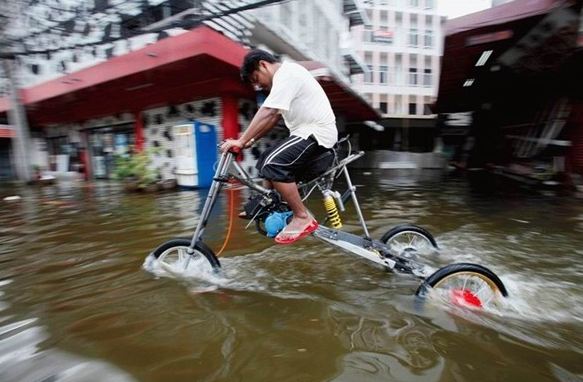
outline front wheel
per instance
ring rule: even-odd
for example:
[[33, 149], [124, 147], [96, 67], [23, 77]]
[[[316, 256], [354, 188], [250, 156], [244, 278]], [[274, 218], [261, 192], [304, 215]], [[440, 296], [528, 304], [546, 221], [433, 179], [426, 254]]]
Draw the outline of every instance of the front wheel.
[[508, 293], [502, 281], [491, 271], [487, 268], [476, 264], [466, 263], [461, 263], [457, 264], [450, 264], [440, 269], [428, 277], [418, 289], [416, 295], [423, 297], [427, 296], [434, 291], [438, 298], [442, 299], [449, 303], [476, 308], [487, 308], [495, 305], [500, 301], [502, 297], [507, 297]]
[[220, 270], [220, 263], [213, 251], [202, 242], [199, 241], [195, 246], [193, 253], [189, 255], [188, 251], [191, 243], [190, 239], [173, 239], [164, 243], [155, 249], [152, 254], [157, 260], [158, 265], [166, 271], [173, 273], [182, 273], [188, 267], [189, 270], [196, 270], [197, 272], [210, 273]]

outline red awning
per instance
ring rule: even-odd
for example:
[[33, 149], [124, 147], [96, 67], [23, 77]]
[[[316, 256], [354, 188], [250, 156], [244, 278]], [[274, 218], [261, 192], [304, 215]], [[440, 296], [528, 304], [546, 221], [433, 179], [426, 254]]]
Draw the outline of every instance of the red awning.
[[547, 13], [555, 7], [563, 5], [565, 0], [515, 0], [507, 3], [478, 12], [472, 13], [468, 15], [448, 20], [445, 26], [445, 35], [447, 36], [473, 29], [494, 25], [504, 24], [514, 20], [527, 18], [533, 16]]
[[[549, 14], [553, 14], [558, 12], [567, 5], [575, 4], [575, 12], [579, 9], [581, 0], [572, 3], [559, 0], [514, 0], [512, 2], [452, 20], [447, 22], [437, 103], [438, 113], [457, 112], [473, 110], [480, 99], [479, 95], [481, 91], [491, 88], [494, 83], [492, 79], [498, 72], [490, 69], [490, 65], [498, 61], [502, 55], [509, 51], [528, 33], [538, 27], [543, 28], [538, 24]], [[524, 59], [526, 63], [535, 63], [535, 59], [530, 60]], [[551, 38], [547, 41], [556, 41]]]
[[[164, 39], [141, 49], [27, 89], [22, 89], [22, 97], [30, 120], [37, 125], [77, 122], [100, 117], [138, 111], [160, 106], [182, 103], [197, 99], [227, 95], [253, 99], [255, 96], [251, 88], [242, 84], [239, 78], [239, 68], [247, 51], [245, 47], [208, 27], [202, 26], [186, 33]], [[328, 96], [335, 111], [342, 114], [350, 121], [378, 119], [379, 115], [364, 99], [336, 78], [328, 74], [323, 76], [317, 76]], [[9, 106], [6, 99], [0, 99], [0, 113], [5, 112]], [[326, 67], [319, 63], [311, 63], [321, 70]]]
[[[22, 97], [30, 118], [34, 122], [40, 124], [77, 121], [126, 112], [138, 111], [161, 105], [173, 104], [226, 93], [233, 95], [253, 97], [252, 92], [239, 81], [239, 67], [247, 51], [244, 47], [210, 28], [203, 26], [177, 36], [164, 39], [141, 49], [27, 89], [22, 90]], [[0, 102], [0, 112], [7, 111], [8, 105], [5, 99], [4, 103]]]

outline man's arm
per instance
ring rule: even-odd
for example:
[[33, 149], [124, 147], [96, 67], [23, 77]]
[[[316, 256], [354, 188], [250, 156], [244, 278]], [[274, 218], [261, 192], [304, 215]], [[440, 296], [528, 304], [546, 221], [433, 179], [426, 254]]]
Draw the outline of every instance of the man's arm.
[[228, 139], [221, 146], [221, 151], [223, 152], [227, 151], [234, 146], [243, 148], [253, 139], [258, 139], [264, 135], [276, 125], [281, 117], [278, 109], [265, 107], [261, 107], [253, 118], [249, 126], [238, 140]]

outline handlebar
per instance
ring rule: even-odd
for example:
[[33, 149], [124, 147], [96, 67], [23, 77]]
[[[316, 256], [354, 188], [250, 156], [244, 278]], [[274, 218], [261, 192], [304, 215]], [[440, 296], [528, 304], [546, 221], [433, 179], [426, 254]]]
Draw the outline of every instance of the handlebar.
[[230, 148], [228, 152], [233, 154], [237, 155], [241, 152], [241, 148], [239, 147], [234, 146]]

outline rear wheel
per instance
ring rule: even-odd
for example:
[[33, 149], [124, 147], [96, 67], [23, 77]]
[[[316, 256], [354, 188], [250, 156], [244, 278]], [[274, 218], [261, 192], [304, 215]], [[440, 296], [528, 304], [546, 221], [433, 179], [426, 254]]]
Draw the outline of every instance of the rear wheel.
[[180, 273], [184, 272], [185, 268], [194, 269], [197, 271], [211, 273], [220, 269], [220, 262], [211, 249], [202, 242], [197, 243], [192, 254], [188, 253], [191, 242], [189, 239], [172, 239], [162, 244], [152, 252], [153, 256], [157, 259], [158, 265], [166, 271], [174, 273]]
[[494, 306], [504, 297], [508, 296], [507, 290], [501, 280], [491, 271], [487, 268], [476, 264], [464, 263], [447, 265], [440, 269], [428, 277], [416, 292], [417, 295], [424, 297], [432, 294], [448, 303], [474, 308], [486, 308]]

